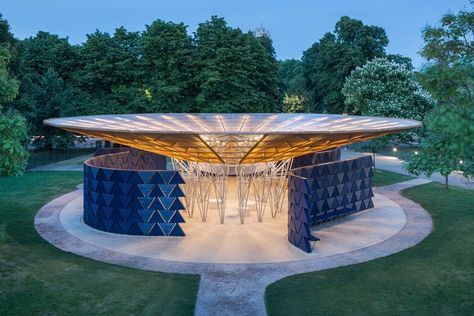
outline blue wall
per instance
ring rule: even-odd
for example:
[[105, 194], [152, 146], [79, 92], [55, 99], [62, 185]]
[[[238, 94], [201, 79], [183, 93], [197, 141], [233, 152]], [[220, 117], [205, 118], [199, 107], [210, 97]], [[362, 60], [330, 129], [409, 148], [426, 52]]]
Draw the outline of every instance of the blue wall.
[[315, 239], [310, 230], [310, 226], [374, 207], [372, 199], [373, 195], [372, 187], [373, 165], [371, 156], [364, 156], [358, 158], [302, 167], [291, 171], [288, 180], [289, 207], [288, 228], [288, 240], [295, 246], [307, 252], [311, 252], [310, 241]]
[[[139, 170], [148, 167], [163, 166], [163, 161], [155, 163], [160, 160], [142, 153], [135, 151], [131, 153], [122, 153], [106, 155], [93, 158], [87, 161], [84, 166], [84, 222], [88, 225], [99, 230], [121, 234], [155, 236], [185, 236], [179, 224], [185, 221], [179, 212], [185, 209], [179, 198], [185, 196], [179, 185], [185, 182], [177, 171], [155, 170]], [[118, 169], [129, 166], [129, 163], [136, 170]], [[104, 167], [107, 165], [114, 166], [115, 169]]]

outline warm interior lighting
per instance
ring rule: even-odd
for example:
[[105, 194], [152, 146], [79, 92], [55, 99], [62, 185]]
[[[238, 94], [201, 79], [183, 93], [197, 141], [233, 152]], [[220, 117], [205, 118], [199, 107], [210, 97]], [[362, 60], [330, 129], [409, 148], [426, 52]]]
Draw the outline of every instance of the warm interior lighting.
[[234, 164], [267, 162], [284, 160], [309, 153], [330, 149], [404, 130], [419, 127], [421, 123], [411, 120], [388, 118], [315, 114], [200, 114], [166, 113], [164, 114], [145, 114], [107, 115], [61, 118], [46, 120], [45, 124], [55, 126], [69, 131], [94, 137], [183, 160], [201, 162]]

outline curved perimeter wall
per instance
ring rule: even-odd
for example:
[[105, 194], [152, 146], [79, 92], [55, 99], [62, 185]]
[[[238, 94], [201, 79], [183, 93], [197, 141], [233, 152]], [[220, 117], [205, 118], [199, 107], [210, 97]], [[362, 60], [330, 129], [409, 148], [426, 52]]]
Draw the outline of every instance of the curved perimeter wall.
[[179, 211], [185, 209], [179, 198], [185, 196], [179, 185], [184, 184], [184, 180], [177, 171], [167, 171], [165, 157], [133, 149], [127, 152], [104, 155], [95, 157], [85, 162], [84, 167], [84, 222], [91, 227], [103, 231], [121, 234], [153, 236], [185, 236], [179, 224], [185, 221]]
[[[291, 170], [288, 180], [288, 201], [289, 205], [288, 224], [288, 239], [292, 244], [306, 252], [312, 252], [310, 242], [318, 239], [311, 234], [310, 226], [314, 225], [370, 208], [374, 206], [372, 199], [374, 195], [372, 190], [373, 164], [371, 156], [364, 156], [347, 160], [329, 162], [301, 167]], [[323, 155], [338, 159], [340, 154], [321, 152], [313, 155]]]

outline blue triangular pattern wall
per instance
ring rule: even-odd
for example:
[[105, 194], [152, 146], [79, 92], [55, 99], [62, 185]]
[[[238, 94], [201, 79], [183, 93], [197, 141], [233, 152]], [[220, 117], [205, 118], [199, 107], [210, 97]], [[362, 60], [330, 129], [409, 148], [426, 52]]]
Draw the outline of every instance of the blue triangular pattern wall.
[[289, 203], [288, 230], [288, 238], [291, 243], [304, 251], [311, 252], [310, 243], [312, 237], [310, 227], [330, 220], [373, 207], [372, 197], [374, 196], [372, 189], [373, 163], [371, 156], [364, 156], [353, 159], [341, 161], [329, 161], [339, 159], [340, 154], [335, 151], [322, 152], [322, 157], [317, 157], [318, 153], [310, 154], [306, 158], [297, 160], [299, 166], [309, 161], [324, 161], [325, 163], [305, 166], [291, 170], [288, 180], [288, 199]]
[[164, 169], [167, 162], [153, 154], [135, 150], [127, 152], [98, 156], [88, 161], [84, 166], [84, 221], [87, 225], [100, 230], [121, 234], [164, 236], [185, 236], [179, 224], [185, 221], [179, 212], [185, 208], [178, 198], [185, 196], [179, 185], [184, 183], [183, 178], [175, 171], [149, 169], [158, 166]]

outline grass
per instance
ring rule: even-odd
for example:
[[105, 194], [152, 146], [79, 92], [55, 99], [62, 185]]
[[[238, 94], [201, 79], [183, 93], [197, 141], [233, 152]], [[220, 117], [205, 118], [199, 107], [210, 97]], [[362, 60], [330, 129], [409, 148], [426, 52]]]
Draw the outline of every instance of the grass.
[[416, 246], [396, 254], [365, 263], [323, 271], [297, 275], [280, 280], [268, 287], [265, 296], [268, 311], [270, 315], [308, 315], [312, 314], [327, 315], [472, 315], [474, 308], [474, 191], [458, 188], [444, 189], [440, 184], [430, 183], [402, 191], [403, 195], [420, 204], [431, 213], [434, 223], [434, 230], [426, 239]]
[[388, 171], [377, 169], [374, 170], [374, 175], [373, 180], [374, 186], [384, 186], [393, 184], [414, 179], [414, 177], [400, 174]]
[[135, 270], [99, 262], [64, 252], [50, 245], [36, 233], [33, 223], [35, 213], [48, 201], [73, 189], [82, 179], [82, 172], [31, 172], [21, 177], [10, 177], [0, 178], [0, 315], [35, 315], [39, 314], [58, 315], [94, 315], [98, 314], [129, 315], [133, 314], [148, 315], [188, 315], [193, 313], [198, 290], [199, 276], [193, 275], [168, 274]]

